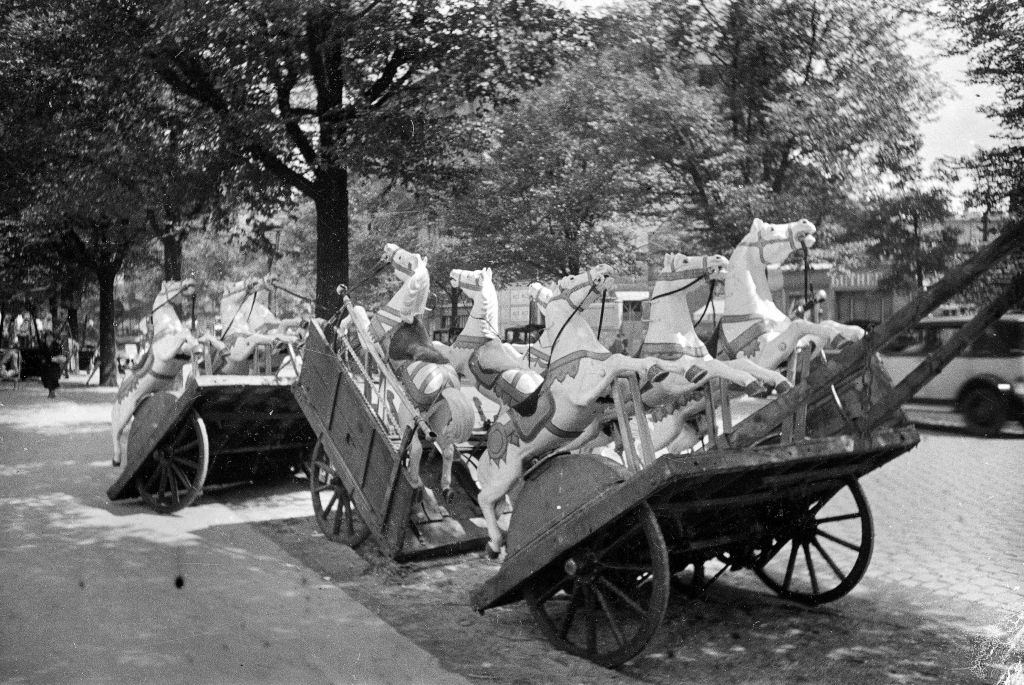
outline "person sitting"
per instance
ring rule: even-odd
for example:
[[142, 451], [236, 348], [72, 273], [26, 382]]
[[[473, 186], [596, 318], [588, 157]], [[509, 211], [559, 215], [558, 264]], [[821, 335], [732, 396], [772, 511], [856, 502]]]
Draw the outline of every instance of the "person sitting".
[[21, 356], [16, 339], [11, 348], [3, 350], [0, 354], [0, 380], [5, 380], [12, 381], [16, 383], [20, 380], [21, 368]]

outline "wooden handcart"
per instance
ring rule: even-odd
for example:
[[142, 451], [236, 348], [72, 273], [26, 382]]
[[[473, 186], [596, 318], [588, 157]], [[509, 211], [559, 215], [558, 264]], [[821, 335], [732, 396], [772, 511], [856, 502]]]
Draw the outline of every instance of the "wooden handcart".
[[[408, 476], [408, 448], [416, 430], [430, 438], [434, 435], [418, 414], [376, 343], [355, 325], [342, 334], [332, 324], [325, 327], [313, 322], [306, 345], [302, 372], [292, 391], [317, 439], [309, 465], [312, 502], [317, 523], [326, 537], [355, 547], [372, 534], [382, 551], [398, 561], [481, 549], [487, 540], [475, 502], [474, 460], [483, 450], [483, 432], [478, 430], [470, 444], [462, 445], [453, 468], [452, 495], [436, 507], [413, 487]], [[433, 493], [439, 493], [439, 459], [429, 459], [425, 449], [419, 472], [424, 483]]]
[[[860, 341], [828, 354], [826, 363], [807, 364], [795, 359], [790, 365], [796, 387], [732, 426], [728, 398], [709, 388], [706, 405], [714, 427], [704, 445], [691, 453], [655, 458], [645, 446], [635, 451], [630, 435], [625, 439], [626, 467], [594, 454], [551, 454], [529, 468], [508, 529], [507, 556], [499, 571], [473, 594], [472, 604], [479, 611], [524, 599], [548, 639], [558, 648], [613, 668], [640, 653], [665, 617], [673, 575], [691, 566], [700, 581], [705, 562], [720, 560], [723, 570], [750, 569], [779, 596], [809, 604], [828, 603], [848, 593], [864, 575], [872, 553], [873, 527], [870, 509], [857, 479], [914, 447], [920, 438], [899, 407], [1005, 310], [1024, 301], [1024, 275], [1019, 273], [967, 326], [894, 388], [875, 354], [882, 345], [970, 283], [1023, 240], [1019, 229], [1008, 232]], [[621, 408], [628, 389], [621, 388], [616, 401]]]
[[288, 344], [282, 356], [264, 344], [256, 347], [249, 375], [213, 375], [196, 358], [186, 367], [181, 390], [157, 392], [144, 400], [135, 411], [129, 431], [126, 464], [120, 476], [106, 492], [113, 501], [137, 496], [158, 513], [171, 513], [191, 505], [207, 487], [272, 482], [290, 478], [304, 466], [316, 439], [289, 389], [296, 379], [295, 369], [301, 368], [301, 358], [294, 345]]

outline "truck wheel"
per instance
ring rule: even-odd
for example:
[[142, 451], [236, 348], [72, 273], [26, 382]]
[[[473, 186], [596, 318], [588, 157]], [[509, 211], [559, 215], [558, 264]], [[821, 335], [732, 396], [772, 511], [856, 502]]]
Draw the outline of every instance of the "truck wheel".
[[998, 391], [993, 388], [984, 386], [970, 389], [964, 395], [959, 403], [961, 412], [971, 432], [988, 437], [998, 435], [1006, 419], [1007, 411], [1005, 399]]

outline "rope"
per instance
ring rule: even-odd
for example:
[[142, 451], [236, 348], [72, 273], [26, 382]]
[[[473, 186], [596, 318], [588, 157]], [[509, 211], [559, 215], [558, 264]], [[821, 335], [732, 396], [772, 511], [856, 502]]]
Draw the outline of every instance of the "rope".
[[607, 290], [602, 291], [601, 309], [599, 319], [599, 324], [597, 330], [597, 337], [600, 341], [600, 336], [603, 325], [603, 320], [605, 312], [605, 308], [607, 297]]
[[658, 299], [681, 292], [686, 290], [707, 277], [706, 273], [705, 275], [699, 276], [686, 285], [671, 291], [650, 297], [648, 301], [652, 302]]

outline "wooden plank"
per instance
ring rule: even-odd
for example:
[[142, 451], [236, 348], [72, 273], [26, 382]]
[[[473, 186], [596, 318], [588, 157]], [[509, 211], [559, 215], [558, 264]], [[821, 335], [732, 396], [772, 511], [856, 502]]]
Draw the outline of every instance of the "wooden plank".
[[292, 389], [297, 401], [304, 411], [313, 429], [335, 468], [339, 474], [360, 515], [367, 524], [376, 541], [392, 557], [397, 551], [390, 548], [387, 539], [383, 536], [384, 521], [375, 508], [371, 506], [355, 478], [346, 465], [344, 459], [331, 439], [326, 425], [316, 408], [311, 404], [309, 396], [301, 385], [295, 385]]
[[839, 383], [845, 378], [863, 369], [872, 355], [889, 340], [918, 321], [947, 299], [975, 280], [987, 269], [1012, 250], [1014, 246], [1024, 240], [1024, 224], [1014, 224], [965, 264], [950, 271], [943, 279], [902, 308], [889, 320], [865, 336], [861, 341], [847, 345], [829, 359], [827, 363], [812, 370], [804, 381], [778, 399], [755, 412], [742, 422], [730, 437], [729, 444], [733, 447], [749, 446], [772, 431], [801, 404], [812, 402], [830, 392], [830, 385]]

